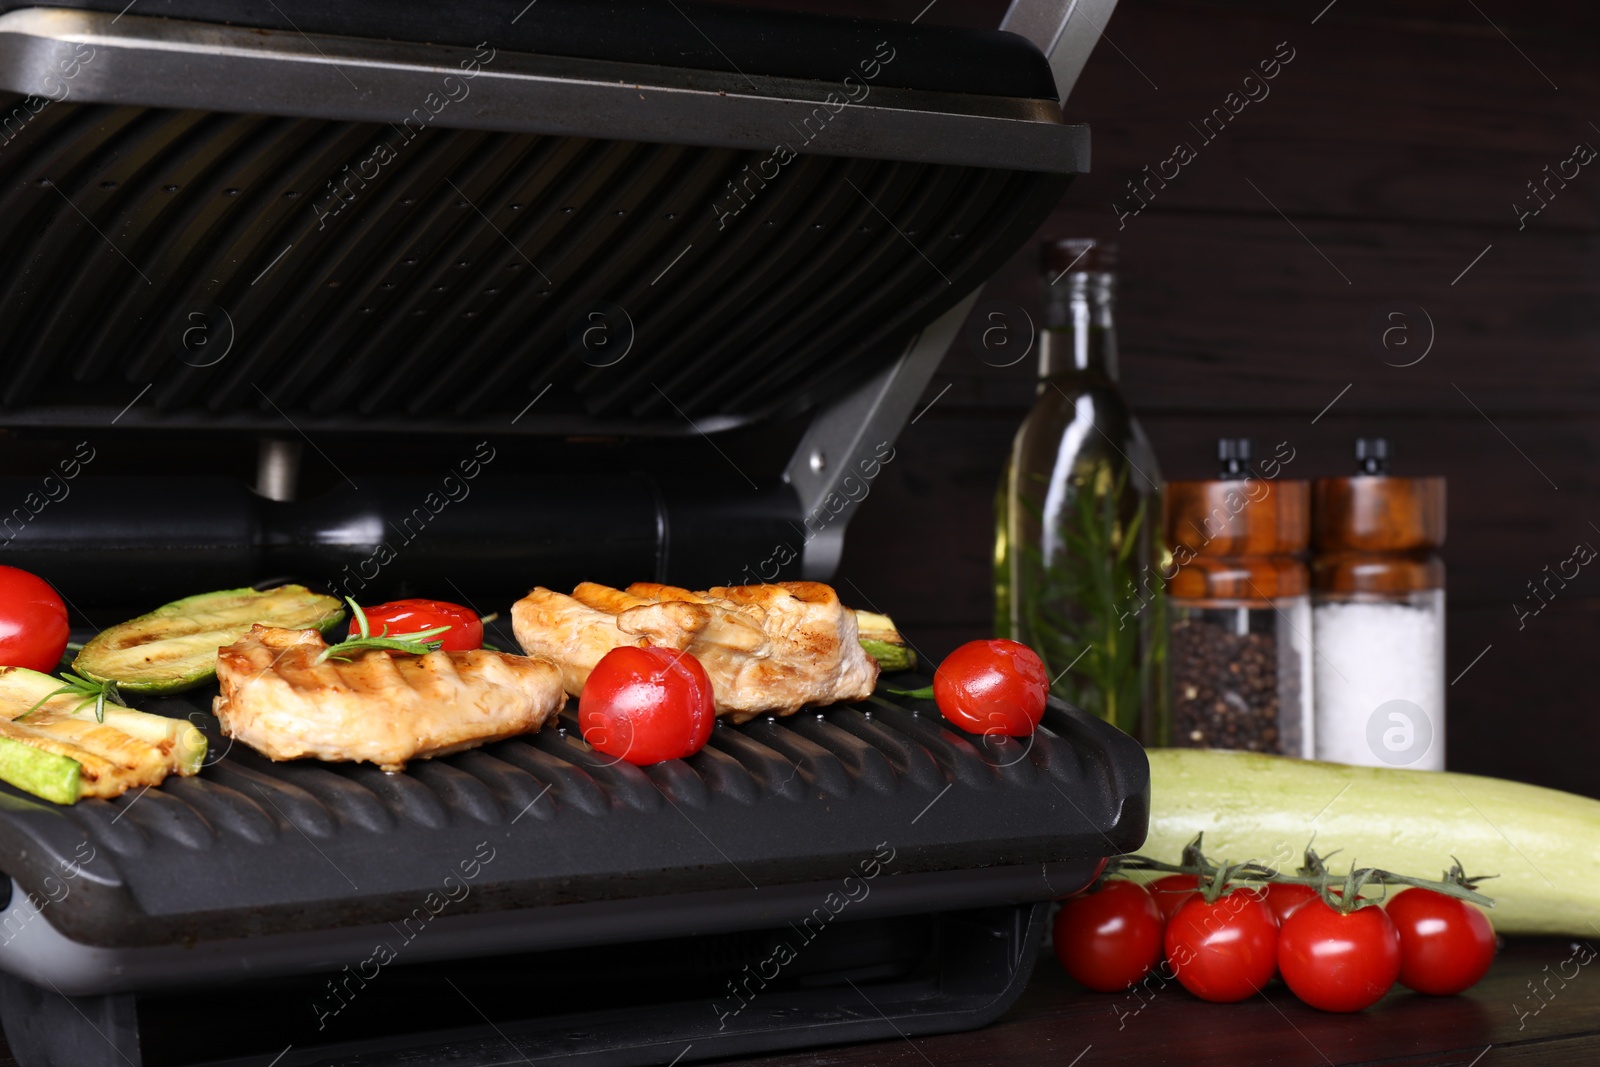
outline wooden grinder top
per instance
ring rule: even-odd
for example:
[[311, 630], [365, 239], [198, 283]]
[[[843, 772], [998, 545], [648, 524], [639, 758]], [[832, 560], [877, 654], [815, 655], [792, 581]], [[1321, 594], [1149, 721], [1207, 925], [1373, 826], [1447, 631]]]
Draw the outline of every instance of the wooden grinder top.
[[1403, 593], [1443, 587], [1444, 567], [1436, 554], [1446, 535], [1446, 489], [1443, 477], [1404, 478], [1385, 475], [1360, 475], [1351, 477], [1318, 479], [1314, 484], [1312, 505], [1313, 585], [1319, 591], [1339, 593]]
[[1251, 478], [1169, 482], [1167, 488], [1167, 542], [1173, 552], [1169, 590], [1174, 599], [1186, 601], [1244, 601], [1262, 603], [1281, 597], [1303, 596], [1308, 589], [1307, 570], [1296, 556], [1307, 548], [1309, 537], [1309, 484], [1305, 481]]

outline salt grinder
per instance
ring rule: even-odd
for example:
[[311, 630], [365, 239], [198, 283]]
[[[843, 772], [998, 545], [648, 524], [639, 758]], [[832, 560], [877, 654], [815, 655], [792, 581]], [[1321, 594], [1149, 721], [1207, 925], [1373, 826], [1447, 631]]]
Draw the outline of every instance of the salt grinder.
[[1357, 475], [1315, 480], [1312, 492], [1312, 595], [1316, 758], [1343, 763], [1441, 770], [1445, 767], [1445, 568], [1437, 553], [1445, 537], [1446, 487], [1443, 477], [1402, 478], [1389, 475], [1390, 442], [1381, 438], [1356, 441]]

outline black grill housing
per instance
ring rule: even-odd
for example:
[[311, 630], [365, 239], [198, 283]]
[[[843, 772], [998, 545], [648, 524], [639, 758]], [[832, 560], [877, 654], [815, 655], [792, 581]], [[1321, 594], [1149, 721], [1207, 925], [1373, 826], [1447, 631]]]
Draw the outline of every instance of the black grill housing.
[[[877, 468], [947, 344], [962, 305], [1043, 220], [1087, 157], [1087, 131], [1063, 126], [1047, 57], [1013, 35], [737, 12], [688, 0], [540, 0], [515, 13], [498, 0], [145, 0], [69, 0], [58, 10], [0, 2], [0, 422], [1, 427], [118, 450], [124, 477], [87, 476], [49, 510], [23, 516], [10, 561], [56, 574], [101, 621], [190, 591], [291, 575], [333, 584], [390, 539], [438, 477], [389, 451], [406, 434], [504, 445], [507, 456], [463, 499], [403, 538], [405, 553], [356, 595], [478, 595], [490, 611], [534, 582], [725, 581], [797, 539], [779, 577], [825, 577], [839, 554], [841, 473]], [[1148, 821], [1148, 767], [1130, 737], [1062, 705], [1030, 739], [981, 738], [955, 731], [930, 704], [884, 698], [718, 729], [700, 754], [643, 769], [603, 759], [580, 741], [573, 724], [383, 774], [369, 767], [270, 762], [221, 738], [204, 693], [144, 703], [209, 731], [212, 762], [201, 774], [137, 794], [59, 809], [0, 785], [0, 849], [13, 898], [0, 912], [0, 1017], [22, 1067], [393, 1065], [479, 1067], [507, 1062], [659, 1063], [984, 1025], [1013, 1003], [1032, 968], [1050, 898], [1082, 888], [1104, 855], [1137, 847]], [[271, 1008], [319, 1003], [481, 843], [499, 847], [469, 896], [435, 919], [355, 1017], [276, 1024]], [[896, 859], [818, 948], [730, 1023], [707, 1008], [883, 847]], [[851, 65], [891, 36], [903, 53], [869, 105], [845, 110], [813, 139], [800, 129]], [[262, 436], [260, 484], [280, 486], [273, 501], [185, 468], [212, 440]], [[468, 98], [428, 117], [412, 106], [484, 36], [502, 51]], [[337, 441], [339, 489], [282, 503], [301, 441]], [[723, 482], [675, 462], [695, 441], [737, 429], [721, 438], [737, 456], [792, 456], [782, 478], [721, 453]], [[50, 72], [88, 41], [99, 51], [49, 104]], [[562, 462], [623, 437], [634, 460]], [[782, 160], [786, 123], [807, 153]], [[0, 479], [0, 492], [32, 492], [25, 477]]]

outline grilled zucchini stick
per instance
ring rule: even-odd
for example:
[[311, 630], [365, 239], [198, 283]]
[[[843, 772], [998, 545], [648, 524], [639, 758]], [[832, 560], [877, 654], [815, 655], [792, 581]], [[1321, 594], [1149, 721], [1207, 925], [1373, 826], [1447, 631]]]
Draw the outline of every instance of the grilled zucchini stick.
[[188, 722], [125, 708], [106, 706], [103, 722], [96, 722], [94, 708], [79, 695], [65, 693], [39, 701], [62, 686], [61, 679], [21, 668], [0, 667], [0, 780], [56, 803], [71, 804], [81, 797], [113, 798], [132, 788], [158, 785], [170, 774], [193, 775], [201, 769], [207, 750], [206, 738]]

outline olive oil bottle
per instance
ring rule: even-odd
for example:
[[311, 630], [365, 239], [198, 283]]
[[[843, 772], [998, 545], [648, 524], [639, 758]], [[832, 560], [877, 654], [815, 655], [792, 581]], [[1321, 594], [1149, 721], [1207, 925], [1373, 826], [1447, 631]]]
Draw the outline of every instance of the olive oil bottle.
[[997, 497], [996, 590], [997, 632], [1031, 646], [1045, 662], [1054, 694], [1115, 725], [1149, 745], [1167, 743], [1166, 629], [1161, 476], [1150, 443], [1119, 392], [1114, 316], [1116, 246], [1083, 238], [1047, 242], [1042, 249], [1047, 314], [1040, 336], [1040, 378], [1035, 405], [1017, 433]]

